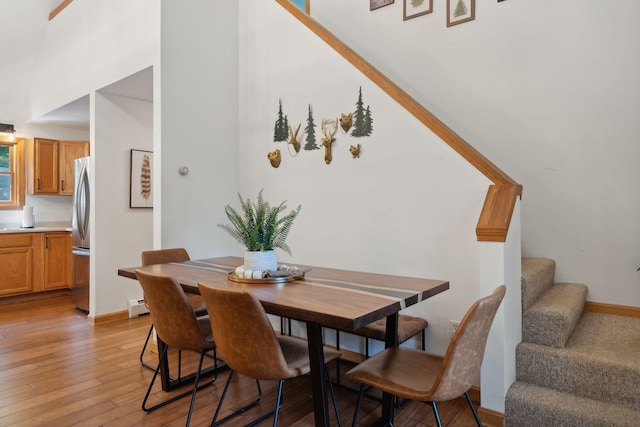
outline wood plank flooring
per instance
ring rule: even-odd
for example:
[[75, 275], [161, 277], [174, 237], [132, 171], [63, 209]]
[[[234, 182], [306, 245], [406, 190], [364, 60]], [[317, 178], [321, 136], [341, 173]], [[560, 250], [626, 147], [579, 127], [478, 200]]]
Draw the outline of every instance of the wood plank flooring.
[[[74, 308], [69, 295], [63, 294], [46, 298], [23, 301], [0, 302], [0, 427], [73, 426], [104, 427], [127, 426], [184, 426], [190, 398], [185, 398], [150, 413], [146, 413], [139, 407], [154, 372], [139, 365], [138, 356], [150, 325], [150, 316], [143, 316], [100, 326], [89, 326], [85, 314]], [[313, 426], [313, 421], [310, 384], [308, 376], [286, 382], [279, 426]], [[220, 373], [215, 384], [198, 392], [191, 426], [209, 426], [228, 375], [226, 371]], [[436, 426], [430, 406], [418, 402], [408, 402], [396, 411], [396, 426]], [[476, 426], [464, 398], [438, 405], [443, 423], [447, 427]], [[263, 398], [259, 405], [225, 424], [230, 427], [243, 425], [274, 408], [277, 382], [262, 382]], [[236, 375], [223, 410], [227, 413], [256, 397], [255, 381]], [[339, 386], [337, 392], [341, 416], [345, 426], [351, 425], [357, 395]], [[364, 399], [358, 426], [370, 425], [379, 415], [379, 406], [375, 401]], [[168, 397], [157, 384], [150, 399], [153, 403]], [[144, 359], [154, 363], [158, 355], [148, 350]], [[186, 365], [195, 363], [197, 355], [185, 354]], [[271, 425], [271, 418], [260, 424]]]

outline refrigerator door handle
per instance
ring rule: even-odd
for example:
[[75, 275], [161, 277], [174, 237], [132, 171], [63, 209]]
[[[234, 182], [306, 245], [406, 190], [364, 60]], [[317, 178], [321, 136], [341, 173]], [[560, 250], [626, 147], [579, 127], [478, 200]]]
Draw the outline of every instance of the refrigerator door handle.
[[78, 220], [78, 231], [82, 239], [86, 239], [89, 223], [89, 207], [88, 202], [90, 199], [90, 193], [87, 170], [85, 166], [83, 166], [80, 175], [77, 191], [76, 216]]

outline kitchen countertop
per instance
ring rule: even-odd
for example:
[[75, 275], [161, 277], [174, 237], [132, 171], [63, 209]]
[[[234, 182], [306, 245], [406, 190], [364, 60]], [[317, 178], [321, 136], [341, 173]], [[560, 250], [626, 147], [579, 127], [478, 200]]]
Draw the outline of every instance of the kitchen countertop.
[[26, 228], [16, 227], [0, 227], [0, 234], [21, 233], [26, 233], [49, 232], [70, 232], [72, 228], [61, 226], [54, 226]]

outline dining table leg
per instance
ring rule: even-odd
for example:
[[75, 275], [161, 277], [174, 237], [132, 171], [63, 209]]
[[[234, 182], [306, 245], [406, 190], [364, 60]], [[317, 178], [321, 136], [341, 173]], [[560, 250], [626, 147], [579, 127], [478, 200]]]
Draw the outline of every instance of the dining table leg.
[[[388, 316], [387, 319], [385, 335], [385, 348], [398, 346], [398, 312]], [[382, 414], [381, 421], [383, 425], [393, 425], [395, 397], [391, 394], [387, 393], [383, 393], [382, 406]]]
[[[162, 387], [163, 391], [170, 391], [173, 389], [171, 380], [169, 372], [169, 368], [168, 357], [161, 361], [160, 366], [160, 375]], [[158, 355], [164, 354], [165, 347], [168, 346], [159, 338], [157, 338]]]
[[309, 353], [310, 367], [315, 424], [316, 427], [329, 427], [328, 404], [323, 371], [325, 363], [324, 358], [322, 334], [322, 329], [319, 324], [311, 322], [307, 322], [307, 333]]

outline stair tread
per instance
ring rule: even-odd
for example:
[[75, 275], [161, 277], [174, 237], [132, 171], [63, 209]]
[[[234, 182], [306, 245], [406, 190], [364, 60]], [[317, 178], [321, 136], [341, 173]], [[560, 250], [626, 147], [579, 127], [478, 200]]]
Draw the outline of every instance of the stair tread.
[[574, 351], [592, 355], [598, 358], [628, 364], [640, 369], [640, 318], [635, 318], [601, 313], [585, 312], [577, 325], [567, 343], [567, 347]]
[[581, 317], [587, 293], [587, 288], [584, 284], [564, 283], [557, 283], [548, 289], [523, 315], [523, 341], [558, 347], [564, 347]]
[[521, 382], [516, 382], [508, 389], [505, 410], [505, 426], [512, 427], [539, 425], [553, 425], [589, 427], [620, 426], [618, 427], [637, 426], [640, 415], [640, 411], [614, 403], [605, 402], [575, 395]]
[[640, 319], [597, 313], [585, 312], [567, 343], [565, 349], [523, 342], [518, 345], [516, 350], [517, 366], [517, 380], [576, 394], [595, 397], [605, 401], [616, 402], [640, 410], [640, 397], [637, 393], [637, 386], [640, 382]]
[[555, 273], [555, 263], [552, 259], [546, 258], [522, 258], [521, 263], [522, 304], [522, 312], [526, 311], [549, 287], [553, 285]]

